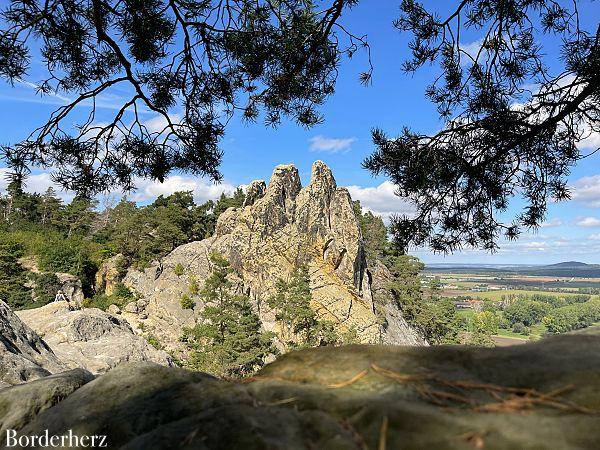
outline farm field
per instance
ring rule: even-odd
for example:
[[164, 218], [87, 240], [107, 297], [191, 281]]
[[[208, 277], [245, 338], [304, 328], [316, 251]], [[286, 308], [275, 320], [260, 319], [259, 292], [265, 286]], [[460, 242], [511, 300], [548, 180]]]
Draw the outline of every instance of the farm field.
[[548, 296], [565, 298], [569, 297], [573, 297], [581, 294], [574, 292], [562, 292], [538, 290], [529, 290], [507, 289], [506, 290], [502, 290], [483, 292], [461, 291], [454, 291], [455, 295], [446, 295], [449, 297], [453, 297], [456, 295], [468, 295], [474, 298], [485, 300], [490, 300], [497, 301], [502, 300], [503, 297], [510, 295], [525, 295], [529, 296], [538, 295], [546, 295]]
[[[473, 326], [475, 317], [485, 309], [493, 314], [497, 323], [491, 336], [496, 346], [518, 345], [541, 339], [548, 334], [567, 331], [573, 327], [587, 326], [591, 323], [590, 319], [585, 319], [586, 325], [562, 325], [565, 319], [563, 315], [555, 316], [553, 311], [561, 306], [576, 305], [570, 308], [580, 308], [585, 302], [596, 303], [600, 300], [600, 280], [595, 277], [570, 277], [555, 277], [540, 275], [526, 275], [519, 273], [497, 272], [485, 273], [485, 267], [482, 272], [474, 269], [473, 273], [448, 271], [425, 271], [421, 276], [423, 291], [431, 295], [449, 299], [455, 302], [456, 312], [462, 323], [461, 327], [468, 338], [478, 325]], [[529, 317], [527, 311], [537, 308], [544, 310]], [[508, 307], [516, 302], [522, 304], [522, 308]], [[547, 315], [551, 318], [543, 320]]]

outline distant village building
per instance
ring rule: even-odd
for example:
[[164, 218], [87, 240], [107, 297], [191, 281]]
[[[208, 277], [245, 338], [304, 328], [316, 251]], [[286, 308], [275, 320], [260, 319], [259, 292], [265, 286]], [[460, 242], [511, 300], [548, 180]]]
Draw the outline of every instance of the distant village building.
[[454, 303], [455, 309], [461, 310], [468, 309], [472, 309], [478, 312], [482, 310], [483, 306], [483, 301], [479, 299], [465, 299], [467, 300], [463, 300], [455, 302]]

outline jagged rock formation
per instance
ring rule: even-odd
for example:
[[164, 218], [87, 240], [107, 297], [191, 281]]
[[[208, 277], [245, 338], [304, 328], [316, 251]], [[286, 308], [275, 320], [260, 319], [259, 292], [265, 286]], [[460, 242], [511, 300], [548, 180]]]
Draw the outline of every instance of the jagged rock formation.
[[42, 336], [58, 358], [69, 368], [82, 368], [94, 373], [103, 373], [126, 361], [150, 361], [165, 365], [172, 365], [171, 359], [166, 352], [155, 349], [143, 338], [135, 334], [126, 320], [112, 315], [95, 308], [87, 308], [83, 310], [73, 310], [67, 301], [57, 301], [36, 309], [19, 311], [18, 315], [25, 323]]
[[[419, 347], [357, 346], [318, 348], [288, 353], [250, 379], [240, 383], [222, 381], [203, 374], [145, 363], [125, 364], [85, 384], [56, 405], [40, 412], [20, 406], [24, 419], [12, 415], [11, 422], [20, 424], [20, 435], [42, 434], [46, 429], [52, 435], [62, 435], [70, 430], [79, 435], [105, 434], [110, 448], [150, 450], [169, 448], [194, 449], [298, 449], [313, 448], [360, 449], [536, 449], [547, 448], [569, 450], [597, 448], [600, 437], [598, 418], [600, 410], [600, 328], [593, 328], [585, 332], [553, 337], [534, 344], [493, 349], [453, 346]], [[35, 382], [24, 386], [0, 390], [0, 422], [4, 421], [6, 398], [30, 398], [30, 391], [39, 392], [41, 383]]]
[[59, 360], [47, 344], [10, 309], [6, 303], [0, 301], [0, 388], [44, 377], [50, 374], [66, 370], [66, 366]]
[[[278, 327], [273, 313], [266, 305], [265, 299], [272, 294], [278, 278], [287, 278], [300, 265], [306, 264], [309, 269], [314, 309], [322, 319], [331, 320], [342, 330], [355, 329], [362, 343], [424, 344], [423, 339], [404, 320], [400, 311], [391, 301], [380, 296], [379, 303], [373, 302], [373, 275], [366, 262], [359, 225], [353, 210], [350, 195], [346, 189], [337, 187], [331, 171], [324, 163], [318, 161], [313, 164], [311, 182], [303, 188], [296, 168], [292, 165], [276, 166], [268, 186], [262, 181], [254, 181], [248, 186], [244, 207], [227, 209], [219, 218], [214, 237], [180, 246], [156, 265], [142, 272], [130, 270], [123, 282], [149, 302], [142, 316], [127, 315], [134, 327], [140, 322], [169, 348], [178, 348], [183, 326], [193, 326], [200, 306], [194, 311], [181, 309], [180, 298], [189, 291], [190, 278], [202, 282], [211, 274], [209, 256], [215, 251], [227, 258], [239, 276], [238, 289], [251, 297], [266, 329], [278, 332]], [[385, 279], [387, 270], [379, 268], [378, 280]], [[377, 318], [377, 308], [381, 308], [379, 316], [387, 319], [383, 326]], [[184, 267], [183, 275], [178, 275], [174, 269], [179, 266]]]

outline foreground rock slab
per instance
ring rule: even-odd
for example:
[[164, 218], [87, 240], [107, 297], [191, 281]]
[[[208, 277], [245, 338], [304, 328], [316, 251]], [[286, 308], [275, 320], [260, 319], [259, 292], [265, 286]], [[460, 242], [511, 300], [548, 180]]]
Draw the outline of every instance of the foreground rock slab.
[[89, 381], [93, 380], [93, 375], [82, 369], [75, 369], [58, 374], [51, 375], [41, 379], [7, 389], [0, 390], [0, 435], [4, 436], [7, 429], [19, 429], [41, 412], [53, 406]]
[[146, 363], [124, 364], [77, 389], [63, 401], [39, 414], [19, 431], [21, 435], [38, 434], [48, 429], [51, 434], [62, 435], [70, 429], [81, 435], [107, 434], [110, 448], [137, 449], [306, 449], [400, 449], [579, 449], [596, 448], [600, 438], [600, 328], [585, 332], [549, 338], [539, 343], [504, 348], [351, 346], [339, 348], [320, 348], [288, 353], [252, 378], [235, 382], [219, 380], [203, 374]]
[[103, 373], [123, 362], [132, 361], [150, 361], [165, 365], [171, 365], [171, 359], [166, 352], [155, 349], [143, 338], [135, 334], [126, 320], [94, 308], [73, 311], [67, 301], [57, 301], [39, 308], [17, 312], [20, 318], [41, 336], [52, 349], [58, 358], [70, 368], [83, 368], [93, 373]]
[[49, 374], [66, 370], [66, 366], [57, 358], [46, 342], [19, 318], [9, 307], [6, 303], [0, 301], [0, 388], [33, 380], [49, 375]]

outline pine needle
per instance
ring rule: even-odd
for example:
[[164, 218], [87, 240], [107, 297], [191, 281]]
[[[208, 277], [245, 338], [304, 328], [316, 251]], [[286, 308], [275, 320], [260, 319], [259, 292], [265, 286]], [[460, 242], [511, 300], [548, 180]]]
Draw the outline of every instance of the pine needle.
[[378, 450], [386, 450], [387, 442], [387, 435], [389, 423], [388, 418], [387, 416], [384, 416], [382, 422], [380, 429], [378, 448]]
[[346, 381], [334, 384], [327, 385], [330, 389], [331, 388], [335, 389], [345, 387], [350, 385], [356, 382], [368, 374], [369, 370], [365, 369], [350, 379]]

